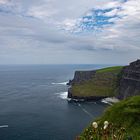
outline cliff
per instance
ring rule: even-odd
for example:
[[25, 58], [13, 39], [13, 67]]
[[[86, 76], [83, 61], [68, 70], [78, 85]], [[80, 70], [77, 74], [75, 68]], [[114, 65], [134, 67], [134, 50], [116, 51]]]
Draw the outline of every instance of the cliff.
[[123, 71], [122, 69], [121, 77], [119, 83], [119, 91], [118, 98], [120, 99], [124, 99], [130, 96], [139, 95], [140, 95], [140, 60], [138, 60], [136, 61], [129, 64], [131, 65], [124, 67]]
[[89, 71], [76, 71], [73, 80], [70, 80], [69, 85], [71, 85], [71, 86], [68, 90], [68, 98], [75, 99], [93, 100], [95, 99], [96, 100], [107, 97], [115, 96], [120, 99], [124, 99], [130, 96], [139, 95], [140, 95], [140, 60], [138, 60], [136, 61], [129, 64], [131, 65], [125, 66], [119, 66], [106, 68], [97, 70]]
[[96, 72], [95, 70], [91, 71], [76, 71], [74, 75], [74, 79], [69, 81], [68, 85], [80, 84], [81, 83], [89, 80], [93, 78]]
[[[89, 85], [90, 83], [92, 87], [96, 87], [98, 90], [104, 86], [108, 88], [105, 91], [101, 91], [100, 94], [103, 96], [105, 92], [109, 93], [108, 89], [109, 89], [109, 85], [111, 89], [112, 87], [112, 93], [107, 95], [109, 96], [113, 95], [122, 100], [118, 103], [116, 103], [113, 105], [107, 108], [103, 115], [95, 121], [98, 123], [98, 127], [96, 131], [97, 132], [99, 132], [97, 137], [102, 139], [104, 133], [109, 131], [109, 129], [111, 133], [107, 133], [112, 137], [112, 131], [116, 138], [120, 140], [120, 133], [123, 127], [125, 131], [124, 130], [123, 139], [138, 140], [140, 139], [140, 109], [140, 60], [138, 60], [131, 63], [127, 66], [121, 67], [116, 67], [108, 68], [97, 70], [96, 71], [95, 75], [90, 80], [85, 82]], [[92, 138], [97, 136], [93, 130], [92, 122], [83, 132], [78, 138], [80, 139], [78, 140], [84, 140], [82, 139], [88, 140]], [[85, 83], [80, 83], [82, 84], [73, 83], [75, 84], [71, 85], [70, 92], [71, 96], [75, 95], [75, 91], [76, 91], [80, 97], [82, 95], [78, 93], [85, 88], [86, 88]], [[110, 126], [108, 130], [104, 130], [104, 121], [108, 121], [112, 126], [112, 130]], [[80, 91], [72, 90], [76, 87], [80, 87], [78, 90]], [[93, 90], [92, 95], [97, 90]], [[106, 78], [105, 82], [104, 80], [104, 75]], [[107, 84], [109, 80], [111, 84]], [[99, 84], [101, 87], [98, 87], [98, 82], [99, 82]], [[90, 97], [90, 96], [83, 93], [88, 97]], [[98, 74], [98, 78], [96, 78]], [[95, 81], [98, 79], [98, 81]], [[94, 81], [94, 83], [91, 82]]]
[[69, 83], [71, 86], [68, 91], [68, 97], [74, 99], [94, 100], [96, 100], [111, 96], [114, 96], [116, 93], [118, 77], [118, 75], [122, 69], [124, 67], [120, 66], [115, 66], [117, 67], [111, 67], [98, 70], [90, 71], [76, 71], [75, 74], [74, 79], [69, 82], [71, 83]]

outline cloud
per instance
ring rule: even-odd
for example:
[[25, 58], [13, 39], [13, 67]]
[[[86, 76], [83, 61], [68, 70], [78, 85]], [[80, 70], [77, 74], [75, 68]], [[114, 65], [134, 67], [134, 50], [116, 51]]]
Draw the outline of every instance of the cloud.
[[57, 10], [51, 8], [47, 5], [42, 5], [44, 6], [40, 5], [42, 6], [35, 6], [30, 9], [29, 10], [27, 14], [27, 15], [37, 18], [42, 18], [40, 19], [48, 18], [52, 16], [57, 13]]
[[[140, 0], [129, 0], [125, 1], [121, 0], [101, 0], [103, 1], [95, 0], [92, 1], [88, 0], [73, 0], [69, 1], [59, 0], [41, 0], [39, 1], [35, 0], [27, 1], [29, 0], [19, 1], [18, 0], [8, 1], [9, 0], [4, 1], [0, 0], [0, 63], [8, 63], [7, 55], [11, 60], [11, 62], [9, 58], [9, 63], [14, 63], [15, 58], [17, 63], [27, 63], [27, 59], [34, 58], [29, 62], [36, 63], [73, 63], [71, 62], [80, 63], [92, 63], [99, 62], [106, 63], [107, 60], [109, 63], [113, 63], [115, 57], [115, 63], [123, 62], [127, 62], [138, 57], [140, 53], [140, 9], [138, 5], [140, 4]], [[124, 61], [120, 60], [124, 57]]]
[[[106, 6], [101, 8], [101, 9], [94, 9], [87, 12], [81, 19], [76, 22], [75, 26], [73, 25], [68, 28], [71, 28], [71, 32], [79, 33], [85, 35], [85, 31], [87, 35], [96, 37], [96, 40], [93, 39], [92, 44], [97, 47], [95, 48], [97, 49], [118, 50], [124, 51], [125, 50], [140, 50], [140, 27], [139, 29], [140, 21], [139, 19], [140, 15], [140, 9], [138, 5], [140, 4], [140, 1], [130, 0], [129, 1], [111, 2], [109, 2]], [[88, 31], [92, 33], [89, 35]], [[112, 8], [110, 9], [105, 9], [107, 8]], [[95, 7], [97, 8], [98, 7], [99, 8], [99, 6]], [[89, 46], [88, 43], [87, 46]]]
[[110, 11], [105, 13], [104, 15], [109, 17], [113, 17], [116, 16], [119, 11], [119, 10], [120, 9], [116, 8]]
[[0, 4], [6, 4], [11, 0], [0, 0]]

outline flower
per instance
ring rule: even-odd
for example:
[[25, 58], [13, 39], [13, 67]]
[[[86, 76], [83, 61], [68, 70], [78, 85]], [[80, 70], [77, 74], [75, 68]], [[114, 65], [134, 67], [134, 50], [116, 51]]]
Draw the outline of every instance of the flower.
[[108, 125], [104, 125], [104, 130], [107, 129]]
[[104, 121], [104, 127], [105, 125], [108, 126], [109, 124], [109, 122], [108, 121]]
[[109, 122], [108, 121], [104, 121], [104, 130], [107, 129], [107, 128], [109, 124]]
[[98, 125], [97, 122], [93, 122], [92, 125], [95, 129], [99, 126]]
[[92, 140], [93, 138], [93, 136], [91, 136], [90, 139]]
[[113, 137], [115, 140], [117, 136], [115, 135], [113, 135]]

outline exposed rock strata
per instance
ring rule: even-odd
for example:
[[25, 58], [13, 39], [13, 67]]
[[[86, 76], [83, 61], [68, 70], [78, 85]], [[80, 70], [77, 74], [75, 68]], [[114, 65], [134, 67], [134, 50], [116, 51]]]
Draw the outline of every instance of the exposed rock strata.
[[131, 65], [124, 67], [124, 69], [122, 71], [122, 75], [120, 79], [119, 88], [119, 93], [118, 98], [120, 99], [124, 99], [130, 96], [140, 95], [140, 60], [138, 60], [136, 61], [129, 64]]
[[79, 84], [83, 82], [87, 81], [93, 78], [96, 72], [97, 71], [94, 70], [90, 71], [76, 71], [74, 75], [74, 79], [69, 81], [68, 85]]

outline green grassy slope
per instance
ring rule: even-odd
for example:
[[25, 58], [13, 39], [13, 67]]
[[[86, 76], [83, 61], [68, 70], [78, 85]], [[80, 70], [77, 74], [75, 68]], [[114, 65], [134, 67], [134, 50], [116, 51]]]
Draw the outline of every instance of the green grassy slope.
[[[140, 140], [140, 96], [135, 96], [130, 98], [129, 98], [120, 102], [115, 104], [107, 109], [102, 117], [96, 120], [100, 127], [103, 123], [103, 122], [107, 120], [108, 121], [114, 124], [115, 126], [116, 131], [123, 127], [126, 129], [126, 133], [125, 136], [132, 136], [133, 140]], [[85, 129], [87, 130], [83, 132], [81, 136], [86, 139], [87, 131], [89, 132], [93, 130], [92, 126], [90, 124], [89, 128]]]
[[117, 85], [118, 76], [123, 67], [121, 66], [114, 66], [116, 67], [111, 67], [97, 70], [95, 75], [92, 80], [86, 81], [82, 83], [73, 85], [71, 89], [73, 97], [74, 96], [81, 96], [85, 97], [90, 96], [113, 96], [115, 94]]

